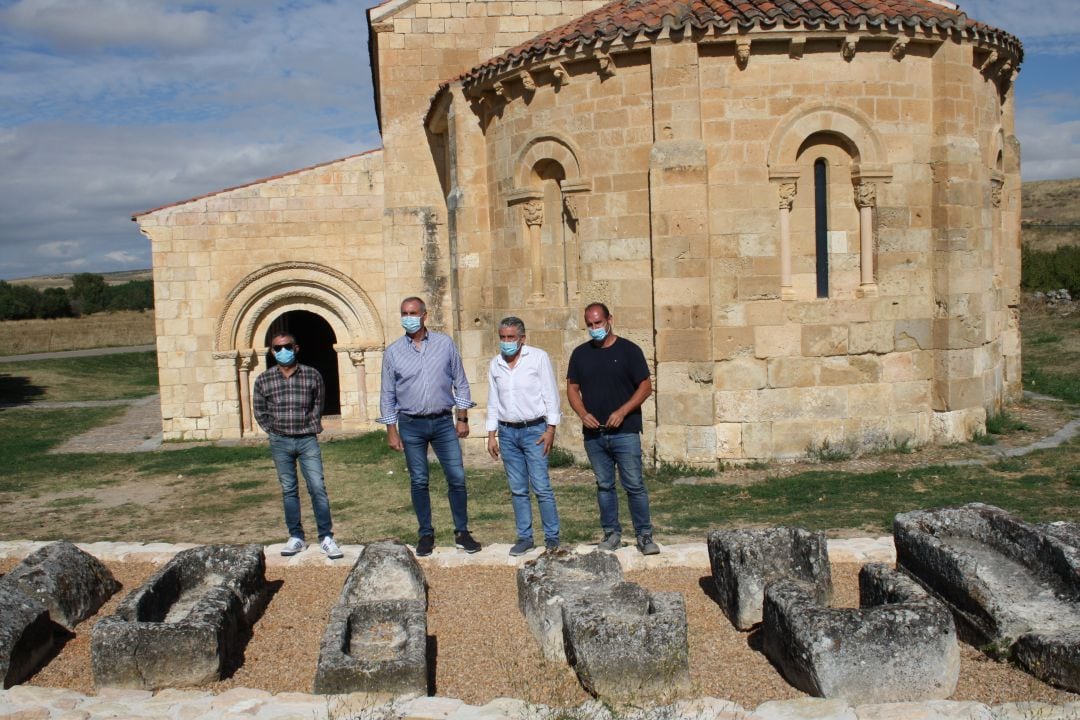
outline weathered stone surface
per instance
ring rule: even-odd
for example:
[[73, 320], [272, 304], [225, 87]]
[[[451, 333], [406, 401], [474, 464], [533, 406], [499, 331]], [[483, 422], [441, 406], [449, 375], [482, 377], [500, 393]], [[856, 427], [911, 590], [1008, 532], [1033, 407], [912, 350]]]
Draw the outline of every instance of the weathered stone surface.
[[57, 634], [64, 631], [50, 620], [49, 610], [41, 601], [24, 593], [12, 584], [0, 583], [0, 675], [4, 689], [19, 684], [36, 670], [39, 664], [54, 651]]
[[576, 596], [562, 607], [567, 654], [586, 690], [604, 701], [635, 703], [650, 700], [665, 700], [689, 686], [687, 626], [684, 598], [678, 593], [650, 593], [635, 583], [619, 582], [604, 593]]
[[951, 607], [961, 637], [996, 654], [1010, 655], [1035, 676], [1070, 690], [1080, 690], [1080, 589], [1080, 533], [1074, 523], [1031, 525], [996, 507], [975, 503], [964, 506], [898, 514], [893, 525], [898, 565]]
[[179, 553], [141, 587], [128, 595], [120, 604], [115, 615], [99, 621], [93, 629], [91, 647], [92, 666], [96, 685], [144, 689], [203, 684], [220, 678], [240, 661], [252, 625], [261, 613], [265, 603], [265, 560], [260, 545], [215, 545], [195, 548]]
[[769, 582], [780, 577], [793, 577], [814, 585], [816, 602], [827, 603], [831, 596], [832, 587], [826, 540], [823, 533], [788, 527], [776, 527], [763, 529], [724, 529], [711, 531], [707, 537], [711, 569], [722, 609], [737, 629], [746, 630], [762, 620], [762, 608], [764, 589]]
[[422, 570], [409, 549], [400, 542], [382, 541], [366, 545], [349, 574], [330, 619], [322, 640], [314, 687], [316, 693], [386, 692], [396, 694], [426, 694], [428, 684], [426, 616], [426, 586]]
[[52, 621], [72, 631], [78, 623], [95, 613], [120, 587], [108, 569], [94, 557], [68, 541], [58, 541], [39, 549], [28, 556], [0, 580], [0, 584], [10, 585], [47, 606]]
[[563, 622], [563, 606], [568, 601], [580, 597], [603, 596], [623, 578], [621, 565], [614, 554], [597, 551], [587, 554], [578, 554], [566, 551], [545, 553], [535, 560], [528, 562], [518, 570], [517, 579], [519, 606], [533, 634], [540, 644], [546, 658], [550, 660], [565, 660]]
[[764, 652], [794, 686], [814, 696], [864, 703], [900, 702], [948, 698], [956, 688], [960, 659], [953, 622], [947, 607], [930, 597], [915, 583], [883, 565], [867, 565], [860, 574], [861, 609], [821, 607], [815, 599], [812, 585], [784, 577], [766, 586], [763, 629]]

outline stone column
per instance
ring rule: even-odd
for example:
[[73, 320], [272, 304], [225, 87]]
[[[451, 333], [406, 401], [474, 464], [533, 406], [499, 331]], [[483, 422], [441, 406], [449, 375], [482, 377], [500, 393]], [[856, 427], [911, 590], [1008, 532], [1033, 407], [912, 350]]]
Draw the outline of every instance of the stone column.
[[785, 300], [794, 299], [795, 295], [792, 282], [792, 267], [791, 246], [790, 215], [797, 192], [797, 185], [795, 181], [781, 183], [779, 187], [780, 254], [780, 276], [781, 298]]
[[860, 297], [876, 297], [878, 292], [874, 274], [873, 208], [876, 202], [876, 187], [874, 183], [864, 181], [858, 183], [855, 187], [855, 202], [859, 211], [860, 229], [860, 262], [861, 276], [859, 292]]
[[348, 356], [356, 372], [358, 407], [358, 419], [363, 422], [368, 422], [366, 377], [365, 354], [365, 350], [348, 350]]
[[994, 172], [991, 177], [990, 185], [992, 212], [991, 245], [992, 243], [992, 266], [994, 287], [1001, 287], [1002, 281], [1001, 263], [1002, 217], [1001, 207], [1004, 182], [1004, 173]]
[[522, 215], [528, 231], [530, 260], [532, 279], [532, 293], [529, 299], [530, 302], [540, 302], [544, 301], [541, 246], [541, 233], [544, 217], [544, 205], [542, 200], [530, 200], [522, 205]]
[[253, 411], [251, 397], [250, 373], [257, 365], [258, 357], [254, 350], [245, 350], [240, 353], [238, 359], [238, 376], [240, 400], [241, 434], [246, 435], [253, 431]]

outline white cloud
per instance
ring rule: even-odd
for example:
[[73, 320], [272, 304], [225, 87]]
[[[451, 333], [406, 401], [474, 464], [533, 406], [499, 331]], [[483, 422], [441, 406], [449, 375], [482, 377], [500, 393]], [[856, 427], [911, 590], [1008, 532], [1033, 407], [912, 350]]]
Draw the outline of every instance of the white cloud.
[[37, 38], [59, 49], [82, 52], [112, 47], [187, 50], [205, 46], [213, 36], [213, 15], [205, 10], [188, 10], [160, 0], [20, 0], [0, 12], [0, 22], [24, 36]]
[[45, 243], [37, 247], [37, 255], [43, 258], [54, 259], [60, 259], [71, 258], [81, 251], [81, 244], [76, 241], [57, 241]]
[[138, 261], [142, 260], [142, 257], [127, 251], [116, 251], [108, 253], [104, 256], [107, 259], [120, 265], [124, 265], [128, 266], [132, 265]]

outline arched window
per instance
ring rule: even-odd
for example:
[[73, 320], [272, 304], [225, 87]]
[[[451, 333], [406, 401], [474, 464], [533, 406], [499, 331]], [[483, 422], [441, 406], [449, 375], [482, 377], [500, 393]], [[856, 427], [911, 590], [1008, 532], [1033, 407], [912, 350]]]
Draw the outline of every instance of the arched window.
[[823, 158], [818, 158], [814, 164], [814, 201], [815, 223], [816, 277], [817, 298], [827, 298], [829, 294], [829, 266], [828, 255], [829, 251], [828, 234], [828, 162]]

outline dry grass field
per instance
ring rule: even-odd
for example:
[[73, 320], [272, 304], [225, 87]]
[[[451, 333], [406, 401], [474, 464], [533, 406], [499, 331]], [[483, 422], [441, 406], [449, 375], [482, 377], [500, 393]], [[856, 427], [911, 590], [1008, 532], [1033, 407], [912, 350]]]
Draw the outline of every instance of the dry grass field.
[[0, 322], [5, 342], [0, 347], [0, 355], [14, 355], [105, 347], [121, 347], [154, 344], [156, 339], [153, 313], [149, 311], [118, 311], [107, 313], [100, 313], [80, 318], [35, 319]]
[[1024, 247], [1029, 250], [1051, 252], [1062, 246], [1080, 245], [1080, 178], [1076, 179], [1033, 181], [1024, 183], [1022, 187], [1022, 227], [1021, 240]]

